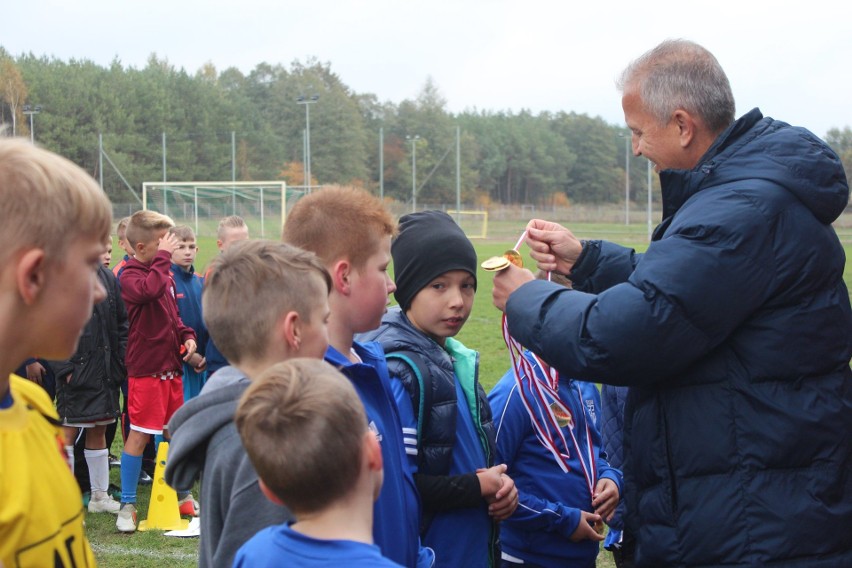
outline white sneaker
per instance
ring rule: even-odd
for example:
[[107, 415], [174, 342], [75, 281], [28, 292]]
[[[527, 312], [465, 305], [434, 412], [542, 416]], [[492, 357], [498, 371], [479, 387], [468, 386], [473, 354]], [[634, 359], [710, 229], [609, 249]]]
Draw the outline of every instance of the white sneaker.
[[135, 506], [131, 503], [127, 503], [122, 505], [118, 513], [116, 524], [116, 527], [118, 531], [126, 533], [132, 533], [136, 531], [137, 525], [137, 515]]
[[91, 513], [108, 513], [117, 514], [121, 507], [120, 503], [112, 498], [109, 494], [103, 491], [102, 495], [94, 496], [89, 500], [88, 507], [88, 511]]

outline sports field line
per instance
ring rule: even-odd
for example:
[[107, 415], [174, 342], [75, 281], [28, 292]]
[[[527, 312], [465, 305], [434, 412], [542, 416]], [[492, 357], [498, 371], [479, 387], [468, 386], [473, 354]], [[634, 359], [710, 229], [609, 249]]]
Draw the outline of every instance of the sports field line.
[[93, 551], [99, 554], [106, 554], [118, 556], [140, 556], [154, 558], [172, 558], [176, 560], [197, 560], [198, 555], [179, 551], [168, 551], [158, 550], [154, 551], [150, 550], [135, 548], [128, 548], [115, 545], [106, 545], [89, 542]]

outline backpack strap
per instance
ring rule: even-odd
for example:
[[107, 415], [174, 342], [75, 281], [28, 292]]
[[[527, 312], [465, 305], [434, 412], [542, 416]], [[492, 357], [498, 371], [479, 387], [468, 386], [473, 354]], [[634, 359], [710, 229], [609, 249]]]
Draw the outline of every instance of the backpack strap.
[[386, 358], [389, 363], [393, 360], [398, 361], [408, 367], [416, 379], [418, 385], [405, 385], [412, 402], [412, 406], [417, 424], [417, 440], [418, 448], [420, 447], [425, 417], [424, 408], [431, 407], [432, 390], [425, 385], [431, 374], [429, 368], [421, 355], [412, 351], [403, 350], [387, 353]]

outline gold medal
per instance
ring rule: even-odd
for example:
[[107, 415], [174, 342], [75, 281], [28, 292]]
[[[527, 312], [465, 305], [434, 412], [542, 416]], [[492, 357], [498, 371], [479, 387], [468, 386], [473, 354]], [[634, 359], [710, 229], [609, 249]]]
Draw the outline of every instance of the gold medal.
[[504, 252], [503, 256], [516, 266], [523, 269], [523, 260], [521, 255], [516, 249], [511, 249]]
[[494, 256], [482, 262], [481, 265], [482, 268], [487, 271], [494, 272], [500, 271], [504, 269], [509, 266], [510, 262], [505, 256]]

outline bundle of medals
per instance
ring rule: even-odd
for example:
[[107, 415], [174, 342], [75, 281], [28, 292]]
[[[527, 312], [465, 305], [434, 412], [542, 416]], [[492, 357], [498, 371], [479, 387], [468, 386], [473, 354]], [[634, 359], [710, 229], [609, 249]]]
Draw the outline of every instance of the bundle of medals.
[[[577, 422], [570, 410], [559, 397], [559, 373], [533, 353], [524, 349], [509, 333], [505, 313], [502, 318], [502, 330], [512, 363], [512, 367], [522, 401], [527, 411], [537, 438], [546, 449], [552, 454], [560, 468], [566, 473], [570, 471], [568, 463], [570, 458], [568, 441], [565, 435], [566, 428], [570, 435], [571, 445], [576, 451], [591, 496], [593, 496], [596, 482], [596, 464], [588, 418], [584, 419], [586, 444], [583, 452], [575, 433]], [[496, 272], [504, 270], [511, 264], [523, 268], [523, 259], [517, 249], [527, 236], [524, 232], [515, 247], [507, 251], [501, 256], [491, 257], [480, 264], [485, 271]], [[581, 392], [576, 388], [577, 393], [583, 409]], [[525, 380], [528, 386], [525, 390]]]

